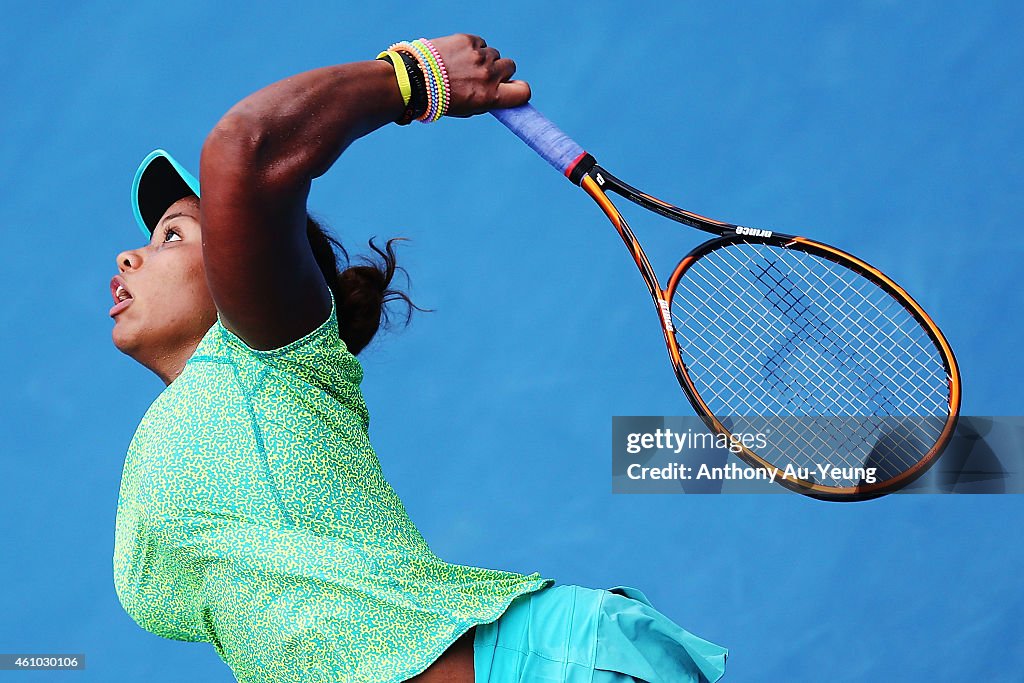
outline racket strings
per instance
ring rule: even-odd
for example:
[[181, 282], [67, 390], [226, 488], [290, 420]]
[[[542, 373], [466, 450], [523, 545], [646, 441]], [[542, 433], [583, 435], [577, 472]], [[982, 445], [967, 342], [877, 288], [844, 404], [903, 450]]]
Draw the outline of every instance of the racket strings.
[[[766, 316], [762, 316], [762, 328], [765, 319], [776, 326], [783, 325], [786, 336], [777, 335], [768, 340], [768, 347], [777, 350], [774, 355], [764, 360], [747, 355], [777, 375], [777, 382], [785, 381], [788, 387], [798, 387], [793, 381], [793, 373], [783, 376], [778, 370], [785, 365], [792, 370], [802, 359], [805, 363], [796, 376], [806, 378], [814, 374], [817, 384], [829, 385], [828, 376], [835, 378], [837, 374], [831, 371], [838, 367], [845, 367], [847, 375], [854, 375], [863, 382], [852, 385], [856, 387], [864, 383], [874, 387], [876, 395], [881, 394], [887, 386], [880, 379], [883, 373], [872, 372], [862, 363], [851, 364], [861, 347], [871, 343], [871, 351], [875, 356], [880, 345], [878, 336], [867, 335], [848, 337], [842, 340], [839, 334], [834, 332], [824, 315], [815, 315], [816, 344], [799, 343], [806, 341], [812, 331], [806, 323], [809, 315], [792, 316], [790, 321], [768, 309]], [[738, 306], [732, 310], [726, 309], [725, 315], [713, 316], [710, 309], [700, 311], [705, 314], [705, 324], [718, 327], [719, 331], [736, 335], [746, 345], [764, 344], [763, 329], [750, 324], [749, 316], [735, 315]], [[705, 289], [697, 288], [702, 301], [712, 302], [715, 296], [720, 296], [718, 281], [713, 283], [697, 271], [698, 276], [708, 285]], [[904, 361], [898, 365], [891, 360], [900, 356], [880, 356], [878, 363], [890, 372], [916, 368]], [[789, 288], [790, 296], [795, 299], [793, 283], [780, 281], [772, 283], [775, 288], [784, 285]], [[849, 320], [850, 316], [832, 314], [832, 319], [841, 323]], [[723, 279], [734, 275], [718, 267], [717, 277]], [[676, 315], [680, 328], [687, 328], [687, 317]], [[724, 329], [720, 323], [723, 317], [728, 319], [730, 311], [734, 314], [730, 323]], [[825, 356], [831, 356], [833, 360], [848, 364], [841, 366], [837, 363], [821, 363]], [[802, 395], [810, 396], [812, 385], [804, 385]], [[751, 285], [742, 289], [747, 299], [751, 298]], [[837, 396], [842, 396], [844, 392], [829, 393], [830, 400], [834, 402]], [[770, 301], [776, 294], [776, 290], [768, 290], [769, 294], [764, 298]], [[864, 402], [855, 406], [861, 411], [871, 407]], [[889, 400], [890, 414], [903, 414], [899, 411], [893, 411], [893, 401]], [[675, 305], [679, 305], [681, 291], [677, 290]], [[889, 299], [891, 306], [903, 310], [895, 301]], [[924, 364], [917, 362], [916, 369], [928, 369]], [[942, 408], [942, 401], [935, 400], [932, 405]], [[759, 287], [753, 296], [760, 296], [763, 292]], [[923, 344], [918, 344], [922, 353], [927, 351]], [[895, 342], [891, 334], [887, 334], [888, 341]], [[861, 344], [850, 344], [851, 340]], [[807, 407], [814, 409], [808, 401]], [[863, 280], [873, 287], [873, 283]], [[813, 359], [813, 364], [807, 361]]]
[[[720, 362], [721, 355], [708, 355], [703, 359], [715, 373], [715, 382], [709, 384], [712, 392], [724, 405], [735, 405], [738, 401], [759, 402], [761, 412], [773, 412], [772, 406], [757, 394], [750, 394], [730, 380], [736, 374], [745, 377], [762, 365], [768, 374], [765, 379], [770, 388], [789, 391], [786, 414], [797, 413], [816, 414], [815, 405], [812, 401], [812, 387], [830, 391], [833, 397], [842, 397], [847, 389], [834, 374], [828, 372], [828, 367], [808, 355], [814, 347], [794, 347], [795, 338], [792, 334], [788, 340], [789, 346], [796, 349], [796, 353], [789, 353], [784, 364], [778, 352], [763, 362], [752, 355], [733, 357], [734, 364], [728, 368]], [[703, 324], [724, 339], [735, 338], [743, 345], [749, 347], [760, 344], [764, 341], [755, 335], [756, 331], [742, 316], [712, 315], [709, 310], [698, 309], [694, 312], [702, 318]], [[858, 401], [858, 396], [850, 395], [851, 404], [845, 413], [856, 414], [866, 411], [872, 412], [872, 406], [866, 401]], [[807, 378], [813, 375], [816, 383], [794, 384], [791, 374], [798, 369], [800, 377]], [[710, 299], [717, 288], [698, 273], [699, 277], [707, 282], [708, 288], [698, 290], [704, 298]], [[687, 328], [687, 317], [674, 314], [678, 330]], [[737, 366], [744, 358], [755, 361], [754, 368]], [[875, 394], [881, 394], [885, 386], [875, 379]], [[836, 361], [842, 357], [834, 350], [830, 355]], [[890, 414], [896, 414], [895, 406], [889, 400]], [[775, 322], [785, 324], [782, 318], [775, 314]], [[861, 369], [861, 376], [867, 374]], [[736, 395], [742, 392], [744, 397]]]
[[[864, 302], [871, 310], [874, 317], [870, 319], [877, 331], [887, 336], [889, 344], [897, 345], [903, 340], [897, 341], [891, 333], [887, 333], [885, 326], [878, 324], [881, 318], [905, 333], [921, 330], [915, 321], [897, 301], [885, 295], [885, 309], [881, 308], [876, 300], [866, 294], [873, 288], [878, 289], [869, 279], [859, 277], [851, 282], [842, 280], [840, 289], [833, 289], [832, 303], [838, 299], [848, 303], [852, 301]], [[926, 356], [916, 353], [888, 357], [881, 359], [889, 363], [893, 359], [905, 361], [916, 361], [916, 368], [905, 366], [905, 370], [921, 371], [929, 371], [930, 367], [921, 360]], [[862, 311], [852, 306], [848, 306], [844, 309], [839, 309], [837, 319], [842, 325], [851, 322], [850, 314], [860, 315]], [[928, 344], [921, 344], [922, 336], [917, 334], [915, 341], [919, 346], [916, 350], [927, 354], [934, 349], [926, 335], [923, 338]], [[793, 274], [801, 276], [803, 286], [813, 288], [822, 283], [809, 281], [802, 271], [794, 270]], [[786, 287], [788, 292], [794, 291], [795, 284], [784, 278], [775, 282], [776, 287]], [[870, 341], [877, 344], [880, 340], [872, 337]], [[777, 264], [771, 263], [772, 267], [777, 269]], [[909, 328], [901, 327], [909, 322]]]
[[[833, 363], [814, 365], [824, 370], [838, 365], [847, 369], [847, 376], [854, 373], [865, 396], [858, 408], [875, 405], [885, 414], [894, 415], [899, 411], [892, 388], [880, 379], [874, 368], [866, 366], [856, 352], [864, 350], [849, 348], [842, 343], [823, 311], [813, 306], [802, 293], [800, 288], [779, 269], [777, 263], [770, 262], [755, 276], [768, 287], [765, 292], [766, 299], [781, 310], [780, 302], [788, 303], [783, 316], [791, 321], [791, 335], [775, 345], [779, 357], [769, 358], [765, 365], [775, 364], [775, 368], [781, 371], [784, 367], [777, 359], [787, 357], [789, 349], [800, 348], [800, 339], [813, 338], [823, 341], [822, 352]], [[894, 363], [919, 356], [879, 356], [882, 364], [891, 372], [904, 373], [911, 368], [905, 363], [898, 369]], [[834, 291], [848, 303], [851, 295], [863, 299], [863, 290], [851, 291], [849, 286]], [[839, 324], [845, 325], [850, 322], [847, 314], [851, 309], [837, 311]], [[881, 340], [872, 335], [864, 340], [876, 349]], [[874, 310], [890, 322], [894, 322], [891, 316], [882, 311], [872, 302]], [[780, 372], [778, 388], [782, 388], [786, 379]], [[863, 279], [860, 284], [874, 286], [870, 281]], [[890, 298], [889, 306], [900, 306]], [[896, 343], [890, 334], [886, 341]], [[804, 279], [803, 285], [814, 286]]]
[[[827, 481], [829, 485], [856, 486], [863, 475], [856, 468], [875, 467], [879, 477], [892, 478], [916, 464], [938, 439], [948, 414], [948, 385], [942, 357], [925, 330], [900, 302], [871, 280], [850, 269], [807, 252], [765, 244], [734, 243], [707, 253], [692, 264], [675, 289], [672, 304], [677, 343], [697, 393], [716, 417], [729, 416], [733, 426], [755, 431], [776, 427], [768, 449], [757, 454], [780, 469], [788, 465], [812, 469], [830, 461], [851, 471], [841, 482]], [[790, 416], [781, 430], [775, 416]]]

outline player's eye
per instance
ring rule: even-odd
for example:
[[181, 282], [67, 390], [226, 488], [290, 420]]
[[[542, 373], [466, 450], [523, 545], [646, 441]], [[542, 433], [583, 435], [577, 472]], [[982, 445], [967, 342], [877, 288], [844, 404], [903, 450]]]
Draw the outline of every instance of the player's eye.
[[164, 231], [163, 242], [179, 241], [182, 239], [179, 233], [176, 228], [168, 226]]

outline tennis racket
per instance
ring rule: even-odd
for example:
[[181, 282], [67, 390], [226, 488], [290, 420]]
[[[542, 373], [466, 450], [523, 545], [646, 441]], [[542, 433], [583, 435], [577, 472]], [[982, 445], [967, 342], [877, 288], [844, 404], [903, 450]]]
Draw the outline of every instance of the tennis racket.
[[[693, 408], [711, 431], [737, 444], [741, 433], [768, 432], [767, 442], [741, 443], [736, 454], [752, 467], [764, 468], [785, 487], [823, 500], [869, 499], [902, 488], [924, 473], [936, 460], [954, 432], [961, 400], [960, 375], [952, 349], [939, 328], [909, 294], [884, 273], [842, 250], [802, 237], [719, 221], [671, 205], [620, 181], [530, 104], [490, 113], [598, 204], [627, 246], [652, 296], [676, 378]], [[617, 194], [652, 212], [716, 236], [696, 247], [679, 262], [662, 287], [643, 249], [607, 193]]]

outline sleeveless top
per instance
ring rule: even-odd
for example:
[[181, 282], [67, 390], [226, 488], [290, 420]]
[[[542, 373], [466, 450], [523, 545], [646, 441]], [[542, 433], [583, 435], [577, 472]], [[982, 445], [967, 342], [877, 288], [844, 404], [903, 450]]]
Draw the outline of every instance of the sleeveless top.
[[201, 341], [181, 374], [160, 394], [143, 417], [127, 452], [119, 494], [113, 563], [115, 590], [124, 609], [143, 629], [170, 639], [210, 642], [239, 681], [271, 683], [298, 681], [403, 681], [423, 671], [473, 625], [495, 621], [516, 597], [554, 584], [536, 573], [530, 575], [445, 563], [431, 551], [386, 479], [368, 439], [368, 412], [360, 390], [362, 367], [340, 339], [333, 299], [330, 317], [316, 331], [273, 351], [254, 351], [217, 321]]

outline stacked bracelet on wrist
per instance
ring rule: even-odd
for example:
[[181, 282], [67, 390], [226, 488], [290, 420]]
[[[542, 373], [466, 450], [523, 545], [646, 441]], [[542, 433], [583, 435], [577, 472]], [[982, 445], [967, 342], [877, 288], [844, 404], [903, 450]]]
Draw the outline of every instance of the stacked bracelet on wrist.
[[450, 103], [450, 85], [446, 68], [439, 52], [433, 44], [425, 38], [412, 41], [396, 43], [380, 54], [377, 59], [385, 59], [393, 64], [406, 107], [402, 117], [397, 122], [401, 125], [407, 124], [414, 118], [422, 123], [430, 123], [438, 120], [447, 113]]
[[406, 107], [402, 116], [395, 122], [401, 125], [407, 125], [415, 118], [422, 116], [427, 108], [427, 96], [423, 73], [417, 61], [407, 53], [394, 50], [389, 50], [380, 53], [377, 58], [391, 63], [395, 71], [403, 101]]
[[412, 44], [417, 45], [421, 44], [428, 49], [431, 67], [434, 71], [440, 73], [439, 87], [440, 87], [443, 99], [441, 110], [437, 117], [439, 118], [447, 113], [450, 103], [450, 84], [445, 64], [442, 60], [440, 53], [430, 41], [426, 39], [419, 39]]

